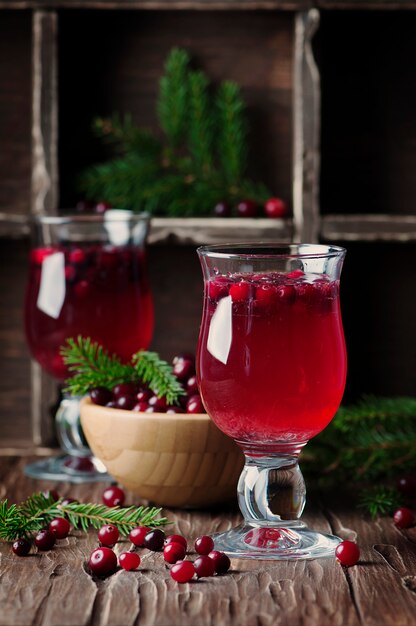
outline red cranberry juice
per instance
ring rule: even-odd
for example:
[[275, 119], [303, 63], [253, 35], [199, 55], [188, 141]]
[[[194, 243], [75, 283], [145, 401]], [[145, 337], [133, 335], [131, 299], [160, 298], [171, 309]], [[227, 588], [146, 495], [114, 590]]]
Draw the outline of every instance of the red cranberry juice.
[[[33, 356], [47, 372], [59, 380], [63, 380], [68, 376], [68, 372], [59, 353], [67, 338], [82, 335], [102, 344], [111, 354], [115, 354], [125, 361], [129, 361], [133, 353], [141, 349], [146, 349], [150, 343], [153, 331], [153, 304], [147, 278], [145, 252], [129, 246], [118, 247], [98, 244], [81, 247], [38, 248], [32, 251], [25, 307], [25, 323], [27, 340]], [[52, 255], [58, 262], [58, 269], [49, 282], [44, 267]], [[45, 309], [41, 292], [44, 286], [47, 292]], [[48, 299], [52, 304], [52, 310], [48, 309]]]
[[198, 373], [201, 393], [207, 412], [222, 431], [241, 443], [305, 442], [325, 428], [337, 411], [343, 395], [346, 375], [346, 352], [339, 305], [339, 283], [328, 278], [308, 276], [299, 271], [288, 275], [278, 274], [215, 277], [206, 282], [203, 320], [201, 325], [198, 356]]

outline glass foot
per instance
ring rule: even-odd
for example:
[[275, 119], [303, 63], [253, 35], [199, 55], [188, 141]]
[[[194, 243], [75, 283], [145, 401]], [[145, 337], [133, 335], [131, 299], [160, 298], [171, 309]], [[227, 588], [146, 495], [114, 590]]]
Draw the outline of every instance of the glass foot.
[[94, 482], [110, 482], [114, 480], [107, 472], [103, 464], [97, 459], [93, 457], [77, 457], [66, 455], [40, 460], [25, 466], [24, 471], [25, 475], [32, 478], [75, 483]]
[[287, 527], [281, 527], [257, 526], [253, 524], [242, 525], [225, 532], [214, 534], [215, 549], [225, 552], [229, 556], [237, 558], [243, 558], [263, 560], [296, 560], [334, 557], [335, 550], [341, 539], [335, 536], [310, 530], [300, 523], [298, 525]]

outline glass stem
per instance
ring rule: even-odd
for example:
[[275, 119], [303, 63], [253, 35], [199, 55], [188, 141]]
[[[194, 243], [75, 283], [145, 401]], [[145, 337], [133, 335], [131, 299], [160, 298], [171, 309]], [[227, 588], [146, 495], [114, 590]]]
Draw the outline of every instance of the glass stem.
[[302, 523], [298, 521], [302, 513], [305, 503], [306, 490], [304, 480], [298, 464], [298, 453], [262, 456], [245, 454], [245, 465], [240, 477], [238, 485], [238, 500], [240, 509], [247, 524], [253, 524], [259, 526], [269, 526], [302, 527]]

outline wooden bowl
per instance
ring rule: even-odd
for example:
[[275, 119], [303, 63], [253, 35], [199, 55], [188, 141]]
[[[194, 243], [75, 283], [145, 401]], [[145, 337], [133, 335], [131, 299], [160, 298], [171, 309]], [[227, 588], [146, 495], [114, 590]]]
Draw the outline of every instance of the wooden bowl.
[[94, 404], [88, 397], [81, 401], [81, 422], [84, 433], [92, 452], [105, 466], [114, 479], [137, 495], [158, 506], [199, 508], [208, 506], [236, 498], [236, 489], [239, 476], [243, 466], [243, 454], [237, 445], [220, 431], [206, 414], [181, 414], [143, 413], [105, 407]]

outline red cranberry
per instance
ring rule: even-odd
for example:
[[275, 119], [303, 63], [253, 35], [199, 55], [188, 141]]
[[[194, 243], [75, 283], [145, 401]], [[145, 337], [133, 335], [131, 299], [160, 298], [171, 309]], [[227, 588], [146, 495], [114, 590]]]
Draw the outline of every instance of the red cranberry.
[[287, 304], [291, 304], [295, 301], [296, 297], [296, 290], [294, 286], [290, 285], [283, 285], [277, 288], [277, 294], [280, 301], [285, 303]]
[[134, 383], [121, 383], [116, 385], [115, 385], [112, 391], [113, 396], [117, 399], [118, 397], [127, 396], [135, 396], [137, 393], [137, 385]]
[[209, 536], [204, 535], [197, 538], [195, 542], [195, 549], [198, 554], [203, 555], [208, 555], [214, 548], [214, 543], [213, 539]]
[[343, 541], [339, 543], [335, 551], [335, 555], [340, 564], [346, 567], [354, 566], [358, 561], [360, 556], [360, 551], [358, 546], [356, 543], [349, 541]]
[[49, 524], [49, 530], [54, 534], [57, 539], [63, 539], [67, 537], [69, 533], [70, 529], [70, 523], [66, 518], [62, 517], [58, 517], [53, 519]]
[[115, 402], [117, 408], [125, 410], [132, 410], [134, 406], [135, 406], [137, 402], [135, 396], [133, 395], [121, 395], [116, 398]]
[[149, 407], [148, 403], [146, 402], [139, 402], [133, 406], [132, 410], [136, 412], [145, 412]]
[[208, 295], [211, 300], [216, 301], [223, 297], [228, 295], [228, 282], [224, 279], [219, 278], [211, 280], [207, 283], [207, 291]]
[[119, 555], [119, 563], [122, 568], [127, 571], [136, 570], [140, 566], [141, 560], [140, 556], [134, 552], [124, 552]]
[[147, 389], [140, 389], [136, 395], [136, 398], [138, 402], [146, 402], [146, 404], [152, 395], [153, 395], [151, 391]]
[[90, 289], [90, 283], [85, 280], [81, 280], [75, 284], [74, 289], [76, 296], [80, 298], [83, 298], [89, 293]]
[[176, 362], [173, 366], [173, 371], [174, 376], [179, 379], [177, 380], [183, 381], [188, 380], [191, 376], [195, 374], [195, 365], [193, 360], [189, 359], [183, 359]]
[[115, 553], [110, 548], [106, 547], [101, 547], [96, 549], [91, 553], [88, 564], [91, 572], [99, 576], [107, 576], [112, 574], [116, 571], [117, 567], [117, 558]]
[[265, 284], [260, 286], [256, 290], [256, 301], [262, 305], [266, 307], [271, 306], [276, 302], [277, 298], [277, 292], [275, 286]]
[[226, 573], [229, 569], [231, 564], [229, 557], [224, 553], [220, 551], [214, 550], [207, 555], [214, 561], [215, 571], [218, 574], [222, 574]]
[[195, 571], [198, 577], [198, 578], [205, 577], [209, 577], [214, 575], [215, 571], [215, 564], [213, 560], [209, 556], [205, 555], [201, 555], [194, 561], [194, 565]]
[[116, 544], [119, 538], [119, 531], [117, 527], [111, 524], [107, 524], [99, 529], [98, 533], [98, 537], [100, 542], [103, 546], [112, 547]]
[[89, 394], [92, 402], [98, 405], [104, 406], [108, 404], [112, 399], [112, 394], [110, 390], [104, 387], [100, 386], [91, 390]]
[[166, 537], [165, 541], [165, 545], [167, 545], [170, 543], [177, 543], [182, 544], [186, 551], [187, 545], [187, 540], [181, 535], [174, 534]]
[[195, 569], [193, 563], [190, 561], [185, 560], [177, 563], [171, 568], [170, 573], [171, 577], [178, 583], [186, 583], [190, 581], [193, 577], [195, 573]]
[[109, 408], [117, 408], [117, 404], [115, 400], [114, 402], [113, 400], [109, 402], [105, 405], [105, 406]]
[[59, 500], [59, 493], [54, 489], [50, 490], [47, 490], [42, 492], [42, 495], [46, 498], [50, 498], [55, 502]]
[[78, 264], [78, 265], [84, 263], [86, 260], [86, 255], [83, 249], [79, 248], [74, 248], [76, 249], [71, 250], [69, 254], [69, 260], [71, 263]]
[[397, 482], [397, 487], [400, 492], [404, 495], [410, 498], [416, 498], [416, 476], [411, 475], [407, 476], [402, 476]]
[[75, 499], [70, 497], [67, 497], [63, 499], [61, 504], [64, 506], [70, 504], [78, 504], [79, 502], [79, 501]]
[[136, 527], [130, 531], [129, 536], [130, 541], [136, 546], [140, 547], [144, 546], [144, 540], [145, 536], [149, 533], [150, 529], [151, 528], [145, 527]]
[[172, 365], [174, 365], [180, 362], [180, 361], [187, 360], [192, 361], [190, 362], [195, 363], [195, 358], [193, 354], [189, 352], [182, 352], [184, 353], [177, 354], [172, 360]]
[[395, 525], [399, 528], [408, 528], [415, 523], [415, 517], [412, 511], [406, 507], [401, 507], [395, 511], [393, 518]]
[[264, 206], [265, 213], [268, 217], [275, 218], [279, 218], [283, 217], [287, 214], [288, 208], [287, 204], [283, 199], [273, 197], [268, 199]]
[[217, 203], [214, 208], [214, 215], [218, 217], [229, 217], [231, 214], [231, 209], [230, 205], [226, 202], [222, 201]]
[[237, 208], [237, 212], [238, 216], [243, 217], [255, 217], [257, 214], [257, 204], [252, 200], [243, 200], [238, 204]]
[[72, 266], [66, 266], [65, 269], [65, 278], [68, 283], [71, 283], [75, 281], [76, 275], [76, 269]]
[[75, 457], [69, 456], [64, 462], [65, 467], [67, 467], [75, 471], [84, 472], [91, 472], [95, 471], [95, 467], [90, 457]]
[[196, 375], [192, 375], [188, 380], [186, 384], [186, 389], [187, 393], [189, 396], [197, 394], [199, 394], [199, 389]]
[[92, 211], [94, 207], [93, 203], [91, 201], [87, 200], [81, 200], [77, 203], [75, 208], [77, 213], [87, 213]]
[[35, 537], [34, 542], [37, 548], [42, 551], [46, 551], [52, 549], [55, 544], [56, 540], [55, 535], [50, 531], [46, 529], [39, 531]]
[[250, 298], [251, 292], [251, 285], [246, 282], [242, 281], [232, 285], [229, 290], [229, 294], [232, 298], [232, 302], [242, 302], [246, 301]]
[[125, 500], [125, 494], [123, 490], [119, 487], [115, 486], [112, 486], [107, 488], [104, 492], [102, 496], [102, 500], [105, 505], [109, 507], [122, 506]]
[[112, 208], [112, 206], [110, 203], [103, 201], [99, 201], [94, 207], [94, 209], [95, 213], [100, 214], [102, 214], [106, 212], [107, 210]]
[[166, 410], [167, 405], [167, 401], [165, 397], [160, 398], [155, 395], [154, 395], [149, 398], [148, 403], [149, 407], [153, 408], [155, 412], [165, 412]]
[[293, 270], [293, 271], [287, 274], [287, 278], [293, 279], [297, 279], [303, 277], [305, 274], [302, 270], [298, 269], [297, 270]]
[[185, 557], [186, 549], [182, 544], [173, 542], [168, 543], [170, 544], [165, 545], [163, 551], [164, 559], [167, 563], [172, 564], [176, 563], [177, 561], [181, 560]]
[[181, 414], [185, 413], [185, 411], [182, 407], [175, 405], [171, 405], [166, 408], [166, 413], [169, 414]]
[[188, 400], [186, 409], [188, 414], [195, 414], [204, 413], [205, 411], [201, 398], [199, 395], [193, 395]]
[[21, 556], [21, 557], [25, 556], [30, 552], [31, 546], [30, 542], [26, 539], [24, 538], [20, 538], [13, 542], [12, 546], [12, 550], [17, 556]]
[[163, 549], [165, 537], [165, 533], [160, 529], [154, 529], [146, 534], [143, 545], [150, 550], [155, 551], [160, 551]]

